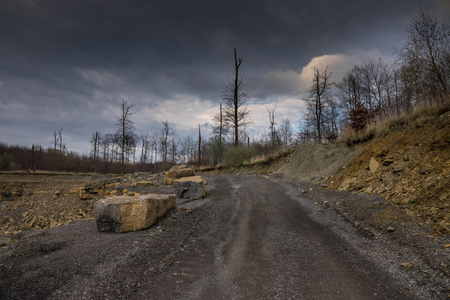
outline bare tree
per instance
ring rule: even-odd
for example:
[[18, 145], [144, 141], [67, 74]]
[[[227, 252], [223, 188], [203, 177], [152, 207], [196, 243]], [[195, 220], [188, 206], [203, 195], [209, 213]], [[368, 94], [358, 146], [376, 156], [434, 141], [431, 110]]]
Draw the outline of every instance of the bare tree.
[[291, 121], [289, 118], [283, 118], [280, 125], [278, 132], [281, 139], [282, 146], [287, 146], [291, 144], [293, 139], [293, 133]]
[[220, 103], [219, 114], [215, 115], [213, 120], [216, 124], [213, 128], [213, 134], [215, 134], [219, 137], [213, 140], [218, 142], [218, 148], [216, 152], [216, 160], [218, 161], [222, 158], [224, 146], [223, 145], [224, 138], [227, 134], [228, 136], [229, 128], [227, 122], [225, 122], [224, 117], [224, 115], [222, 107], [222, 103]]
[[150, 144], [149, 138], [149, 134], [147, 133], [146, 135], [142, 134], [141, 135], [140, 137], [141, 141], [141, 153], [140, 160], [141, 164], [145, 164], [148, 160], [149, 142]]
[[98, 159], [100, 151], [100, 147], [102, 136], [101, 132], [97, 131], [92, 135], [92, 136], [90, 141], [92, 145], [93, 148], [92, 153], [94, 162], [95, 161]]
[[168, 121], [166, 119], [165, 121], [161, 121], [161, 122], [163, 125], [161, 140], [161, 147], [162, 159], [165, 163], [167, 160], [168, 151], [169, 143], [168, 145], [169, 140], [169, 136], [171, 133], [171, 132]]
[[317, 134], [317, 142], [320, 143], [322, 142], [322, 133], [324, 125], [324, 121], [323, 117], [326, 106], [326, 100], [329, 95], [329, 91], [331, 87], [331, 83], [329, 79], [332, 73], [333, 72], [328, 72], [328, 66], [322, 73], [316, 68], [314, 66], [313, 71], [313, 83], [310, 89], [310, 99], [304, 99], [307, 103], [307, 108], [313, 118], [316, 132]]
[[193, 160], [194, 156], [194, 152], [195, 144], [194, 140], [190, 137], [188, 135], [182, 142], [182, 151], [181, 149], [182, 154], [184, 157], [184, 162], [188, 163], [188, 162]]
[[202, 155], [201, 148], [202, 141], [201, 134], [201, 127], [199, 123], [198, 128], [199, 128], [198, 135], [199, 133], [198, 140], [198, 164], [200, 167], [201, 163], [202, 156], [201, 153]]
[[272, 107], [267, 107], [267, 111], [269, 116], [270, 127], [269, 125], [270, 133], [270, 138], [271, 142], [272, 150], [275, 150], [277, 137], [275, 124], [276, 126], [275, 117], [275, 113], [276, 105]]
[[62, 128], [60, 128], [53, 132], [53, 141], [54, 151], [59, 150], [59, 153], [62, 154], [66, 149], [65, 144], [64, 146], [63, 141]]
[[243, 83], [245, 82], [239, 75], [239, 69], [243, 60], [241, 57], [237, 58], [236, 49], [234, 49], [235, 71], [235, 76], [233, 84], [229, 85], [223, 87], [222, 92], [222, 96], [226, 106], [225, 115], [224, 121], [233, 129], [234, 146], [237, 147], [239, 143], [239, 139], [243, 132], [246, 127], [251, 123], [249, 120], [249, 111], [246, 105], [248, 99], [248, 95], [245, 91]]
[[174, 132], [172, 132], [169, 139], [169, 151], [169, 157], [172, 164], [175, 165], [178, 160], [178, 154], [179, 154], [178, 150], [179, 140], [177, 136]]
[[357, 68], [355, 65], [352, 70], [346, 73], [342, 79], [343, 80], [335, 85], [338, 89], [338, 97], [342, 106], [345, 110], [347, 114], [356, 107], [357, 103], [361, 102], [362, 92], [361, 80], [358, 75]]
[[150, 163], [156, 163], [157, 159], [157, 155], [158, 143], [159, 139], [157, 135], [152, 135], [150, 139]]
[[421, 9], [412, 16], [407, 33], [406, 39], [403, 43], [403, 47], [396, 51], [397, 59], [402, 65], [407, 67], [402, 70], [412, 72], [420, 76], [420, 86], [426, 94], [434, 95], [442, 100], [449, 95], [450, 67], [450, 25], [442, 23], [428, 11]]
[[135, 113], [131, 110], [136, 106], [129, 103], [123, 99], [121, 106], [121, 116], [117, 120], [117, 130], [116, 135], [118, 140], [118, 144], [120, 148], [121, 168], [121, 173], [125, 172], [124, 171], [125, 157], [127, 153], [129, 155], [130, 148], [135, 146], [135, 136], [133, 122], [130, 117]]
[[54, 131], [53, 134], [53, 139], [54, 151], [56, 152], [58, 145], [58, 135], [57, 131]]

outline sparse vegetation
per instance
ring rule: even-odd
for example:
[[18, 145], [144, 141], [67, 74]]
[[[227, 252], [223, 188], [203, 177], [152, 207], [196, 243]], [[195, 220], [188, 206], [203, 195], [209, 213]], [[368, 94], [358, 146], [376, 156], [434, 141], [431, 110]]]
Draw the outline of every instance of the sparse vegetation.
[[364, 128], [363, 130], [358, 131], [348, 127], [344, 130], [341, 136], [340, 141], [348, 145], [353, 145], [363, 143], [371, 140], [375, 137], [381, 137], [386, 135], [391, 131], [407, 127], [419, 128], [424, 126], [424, 124], [450, 111], [450, 99], [443, 104], [435, 103], [431, 105], [426, 105], [418, 106], [411, 114], [404, 113], [399, 116], [392, 116], [389, 118], [376, 122], [372, 123]]

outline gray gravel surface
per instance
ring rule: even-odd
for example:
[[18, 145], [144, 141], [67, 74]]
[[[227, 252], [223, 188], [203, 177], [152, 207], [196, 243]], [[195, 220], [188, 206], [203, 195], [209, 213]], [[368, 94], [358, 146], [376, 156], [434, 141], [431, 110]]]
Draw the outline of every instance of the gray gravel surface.
[[0, 249], [0, 299], [434, 299], [439, 299], [445, 293], [425, 285], [420, 286], [411, 279], [414, 273], [400, 268], [393, 252], [345, 220], [338, 214], [307, 199], [297, 186], [273, 179], [251, 176], [203, 176], [207, 182], [207, 198], [197, 201], [179, 200], [178, 209], [172, 211], [159, 223], [146, 230], [122, 234], [97, 232], [94, 220], [76, 221], [66, 226], [38, 231], [22, 233], [12, 238], [14, 242]]

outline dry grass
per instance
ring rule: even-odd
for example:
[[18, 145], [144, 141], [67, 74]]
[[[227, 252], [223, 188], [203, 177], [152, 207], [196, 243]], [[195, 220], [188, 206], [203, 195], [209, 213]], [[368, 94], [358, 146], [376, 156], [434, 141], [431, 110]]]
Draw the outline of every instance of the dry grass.
[[356, 132], [349, 127], [344, 129], [340, 137], [340, 141], [348, 145], [353, 145], [369, 141], [376, 137], [386, 136], [391, 131], [407, 127], [414, 127], [419, 128], [423, 126], [428, 122], [441, 115], [450, 111], [450, 100], [442, 104], [435, 104], [424, 106], [417, 106], [412, 113], [408, 114], [404, 113], [399, 116], [391, 116], [387, 118], [370, 124], [361, 132]]

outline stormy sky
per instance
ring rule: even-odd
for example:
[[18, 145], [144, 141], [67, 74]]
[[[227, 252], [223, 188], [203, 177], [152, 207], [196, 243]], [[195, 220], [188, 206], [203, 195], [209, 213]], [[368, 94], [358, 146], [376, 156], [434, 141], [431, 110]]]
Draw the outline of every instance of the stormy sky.
[[412, 1], [408, 0], [348, 0], [344, 1], [326, 0], [306, 1], [296, 0], [193, 0], [189, 1], [173, 0], [79, 0], [75, 1], [47, 0], [0, 0], [0, 142], [28, 146], [36, 144], [51, 148], [53, 131], [63, 128], [63, 141], [69, 150], [87, 154], [90, 148], [89, 140], [94, 132], [115, 133], [122, 100], [135, 104], [133, 119], [137, 134], [159, 134], [162, 128], [161, 120], [167, 120], [181, 138], [194, 134], [199, 123], [207, 136], [213, 116], [217, 113], [223, 85], [231, 83], [234, 75], [234, 47], [243, 61], [240, 69], [250, 95], [249, 108], [253, 124], [250, 128], [250, 136], [257, 137], [269, 124], [266, 107], [276, 105], [276, 121], [288, 117], [294, 123], [301, 119], [304, 110], [302, 101], [311, 82], [312, 67], [325, 68], [328, 64], [334, 81], [339, 81], [340, 77], [355, 65], [369, 59], [392, 59], [394, 47], [400, 47], [412, 13], [420, 7], [434, 11], [437, 17], [446, 20], [450, 19], [449, 0]]

